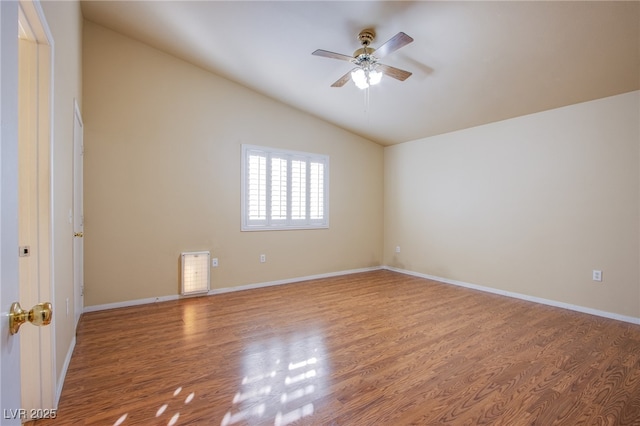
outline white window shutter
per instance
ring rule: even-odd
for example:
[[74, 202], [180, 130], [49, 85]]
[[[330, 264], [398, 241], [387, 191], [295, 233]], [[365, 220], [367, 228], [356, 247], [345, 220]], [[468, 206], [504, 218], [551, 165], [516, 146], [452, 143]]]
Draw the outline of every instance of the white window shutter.
[[242, 230], [308, 229], [313, 228], [328, 228], [328, 156], [324, 155], [296, 152], [242, 144]]

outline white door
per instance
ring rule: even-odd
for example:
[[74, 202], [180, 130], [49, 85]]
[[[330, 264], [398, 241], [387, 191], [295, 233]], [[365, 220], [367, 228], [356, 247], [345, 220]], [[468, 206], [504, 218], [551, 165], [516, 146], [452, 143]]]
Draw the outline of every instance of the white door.
[[76, 101], [74, 108], [74, 174], [73, 178], [74, 184], [73, 202], [74, 240], [73, 252], [74, 260], [74, 298], [75, 326], [77, 327], [84, 305], [83, 253], [83, 237], [84, 233], [83, 226], [84, 222], [83, 205], [83, 156], [84, 152], [83, 139], [83, 123], [78, 106]]
[[17, 425], [21, 423], [18, 413], [21, 406], [20, 363], [20, 335], [10, 335], [8, 314], [11, 303], [18, 300], [19, 294], [18, 271], [18, 177], [17, 169], [18, 161], [18, 145], [17, 122], [18, 101], [16, 89], [18, 85], [18, 2], [0, 1], [0, 124], [0, 172], [2, 177], [0, 185], [0, 409], [0, 425]]

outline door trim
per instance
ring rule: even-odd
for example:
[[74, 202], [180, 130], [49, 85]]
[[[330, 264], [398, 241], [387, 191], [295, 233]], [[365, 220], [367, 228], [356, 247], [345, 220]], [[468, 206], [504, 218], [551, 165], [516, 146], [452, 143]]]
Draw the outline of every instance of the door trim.
[[39, 301], [49, 301], [54, 303], [54, 315], [52, 324], [45, 329], [38, 329], [40, 378], [38, 384], [41, 406], [32, 408], [51, 408], [57, 406], [58, 396], [56, 381], [55, 318], [55, 295], [53, 279], [53, 241], [52, 236], [53, 216], [52, 212], [53, 198], [52, 168], [53, 100], [54, 75], [53, 71], [54, 55], [54, 47], [53, 38], [39, 0], [19, 0], [19, 25], [29, 28], [25, 33], [36, 43], [36, 55], [37, 103], [35, 114], [37, 161], [35, 174], [37, 178], [37, 222], [36, 226], [38, 287], [36, 291]]

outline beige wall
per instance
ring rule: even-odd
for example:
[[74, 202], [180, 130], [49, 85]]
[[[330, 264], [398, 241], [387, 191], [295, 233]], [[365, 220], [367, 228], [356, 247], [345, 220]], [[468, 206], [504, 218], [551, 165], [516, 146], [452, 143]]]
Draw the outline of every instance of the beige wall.
[[[639, 157], [640, 133], [640, 91], [625, 94], [385, 148], [385, 229], [384, 264], [416, 272], [633, 317], [640, 317], [639, 233], [640, 181]], [[603, 270], [603, 283], [593, 282], [591, 274], [594, 269]], [[397, 254], [393, 251], [399, 244], [401, 252]]]
[[[639, 225], [640, 207], [638, 92], [604, 99], [384, 148], [92, 23], [84, 22], [85, 218], [85, 274], [87, 306], [174, 295], [179, 291], [178, 262], [181, 251], [210, 250], [221, 266], [212, 270], [212, 288], [224, 288], [385, 264], [416, 272], [633, 317], [640, 317]], [[240, 147], [242, 142], [331, 155], [331, 229], [325, 230], [276, 232], [240, 232]], [[592, 269], [604, 270], [603, 283], [591, 281]], [[260, 253], [267, 254], [267, 263], [259, 264]]]
[[[223, 288], [381, 265], [382, 260], [383, 222], [383, 148], [377, 145], [196, 67], [85, 20], [83, 57], [84, 75], [85, 172], [85, 305], [89, 306], [179, 294], [179, 258], [182, 251], [208, 250], [219, 259], [220, 267], [212, 269], [212, 288]], [[330, 230], [250, 232], [240, 232], [240, 162], [243, 143], [326, 154], [330, 156]], [[261, 264], [258, 257], [266, 253], [267, 263]]]
[[[56, 348], [56, 372], [59, 379], [72, 342], [75, 335], [74, 319], [73, 264], [73, 228], [69, 221], [69, 212], [73, 204], [73, 128], [74, 98], [81, 107], [82, 91], [82, 67], [81, 60], [82, 28], [82, 17], [79, 3], [75, 1], [42, 1], [41, 5], [54, 40], [54, 50], [53, 129], [53, 142], [51, 155], [53, 159], [52, 176], [52, 201], [53, 281], [55, 296], [53, 300]], [[66, 312], [66, 299], [69, 299], [69, 313]]]

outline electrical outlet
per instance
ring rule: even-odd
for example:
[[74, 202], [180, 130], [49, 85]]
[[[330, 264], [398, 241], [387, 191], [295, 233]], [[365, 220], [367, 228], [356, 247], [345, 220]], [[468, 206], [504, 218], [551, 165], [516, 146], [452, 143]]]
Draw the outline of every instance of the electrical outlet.
[[219, 263], [218, 258], [212, 258], [212, 261], [211, 259], [212, 265], [210, 266], [214, 267], [214, 268], [219, 266]]
[[266, 261], [266, 256], [265, 254], [261, 254], [260, 257], [260, 261], [261, 263], [265, 263]]
[[601, 282], [602, 280], [602, 271], [600, 270], [593, 270], [592, 273], [592, 279], [595, 281]]
[[400, 246], [396, 246], [395, 249], [395, 253], [400, 253], [401, 251]]

